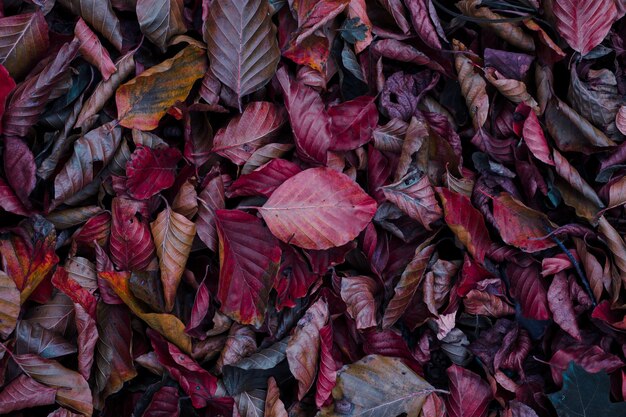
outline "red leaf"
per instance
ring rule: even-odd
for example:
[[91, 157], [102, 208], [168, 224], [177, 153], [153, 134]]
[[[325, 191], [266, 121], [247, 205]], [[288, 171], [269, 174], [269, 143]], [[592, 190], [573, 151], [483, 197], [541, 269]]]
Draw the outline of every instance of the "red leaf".
[[333, 331], [332, 326], [330, 323], [319, 329], [320, 343], [320, 356], [319, 369], [316, 386], [316, 393], [315, 400], [317, 407], [321, 407], [328, 400], [335, 385], [337, 373], [337, 367], [332, 353], [333, 349]]
[[526, 117], [520, 130], [518, 127], [515, 132], [522, 137], [535, 158], [549, 165], [554, 166], [554, 162], [552, 158], [550, 149], [546, 138], [544, 134], [536, 114], [530, 107], [523, 103], [520, 103], [514, 111], [518, 114]]
[[512, 262], [507, 265], [506, 272], [510, 282], [511, 289], [511, 295], [520, 302], [524, 317], [539, 320], [546, 320], [550, 319], [550, 313], [548, 307], [547, 292], [540, 276], [539, 267], [533, 264], [529, 266], [523, 267]]
[[198, 196], [198, 215], [196, 223], [198, 237], [204, 242], [206, 246], [214, 252], [218, 252], [218, 239], [215, 221], [215, 214], [216, 210], [225, 208], [224, 184], [222, 176], [219, 175], [210, 180], [202, 191]]
[[13, 137], [4, 137], [4, 166], [5, 172], [9, 173], [7, 180], [25, 207], [30, 205], [28, 198], [35, 187], [36, 183], [36, 170], [35, 159], [33, 154], [26, 143], [21, 139]]
[[253, 102], [246, 106], [242, 114], [230, 120], [227, 126], [216, 133], [211, 151], [231, 160], [234, 164], [241, 165], [248, 160], [254, 151], [272, 141], [278, 134], [280, 129], [286, 121], [286, 115], [283, 109], [269, 102]]
[[346, 151], [355, 149], [367, 143], [372, 137], [372, 133], [378, 122], [378, 111], [375, 104], [376, 97], [362, 96], [355, 99], [348, 101], [329, 107], [328, 114], [331, 119], [331, 131], [334, 139], [329, 148], [330, 150], [339, 151]]
[[126, 166], [126, 174], [128, 178], [126, 183], [130, 196], [137, 199], [142, 200], [146, 199], [174, 185], [176, 165], [182, 156], [179, 150], [171, 147], [154, 149], [141, 145], [132, 154]]
[[156, 392], [154, 394], [148, 406], [144, 412], [143, 417], [178, 417], [180, 412], [179, 403], [178, 387], [163, 386]]
[[371, 220], [376, 210], [376, 202], [348, 177], [328, 168], [313, 168], [301, 172], [292, 177], [279, 186], [259, 211], [272, 233], [282, 241], [308, 249], [325, 249], [346, 244], [357, 236]]
[[567, 368], [570, 362], [573, 361], [588, 372], [591, 373], [605, 372], [610, 373], [624, 366], [624, 362], [618, 357], [610, 353], [605, 352], [601, 347], [595, 345], [591, 346], [579, 344], [573, 344], [557, 351], [550, 360], [552, 378], [556, 384], [560, 386], [563, 382], [562, 375]]
[[309, 289], [318, 278], [318, 275], [312, 272], [304, 257], [292, 246], [281, 243], [282, 253], [282, 258], [281, 263], [274, 285], [277, 295], [276, 306], [279, 311], [286, 307], [291, 308], [296, 307], [296, 301], [306, 295]]
[[15, 194], [11, 187], [0, 177], [0, 208], [8, 212], [19, 215], [26, 216], [30, 214], [29, 210], [25, 208], [22, 202]]
[[119, 269], [126, 270], [141, 270], [146, 268], [154, 256], [155, 250], [149, 226], [145, 220], [139, 218], [137, 215], [142, 213], [142, 203], [119, 197], [115, 197], [112, 203], [112, 224], [110, 242], [110, 251], [112, 260]]
[[216, 210], [216, 222], [219, 240], [220, 275], [218, 292], [217, 297], [221, 304], [221, 311], [236, 321], [245, 324], [252, 324], [259, 328], [264, 320], [269, 297], [269, 293], [273, 285], [280, 261], [281, 251], [278, 243], [264, 226], [258, 218], [242, 211], [236, 210]]
[[428, 8], [428, 0], [409, 0], [405, 2], [411, 17], [411, 20], [413, 27], [423, 42], [431, 48], [435, 50], [441, 50], [441, 44], [435, 27], [430, 18], [430, 14]]
[[0, 65], [0, 135], [2, 132], [2, 117], [4, 113], [6, 101], [8, 97], [15, 87], [16, 86], [15, 82], [7, 70], [3, 65]]
[[289, 116], [298, 154], [301, 158], [313, 164], [326, 164], [327, 158], [327, 152], [332, 142], [331, 120], [325, 109], [324, 103], [316, 91], [296, 81], [292, 80], [284, 67], [278, 70], [276, 77], [283, 91], [285, 105]]
[[493, 199], [493, 210], [494, 220], [502, 238], [506, 243], [522, 249], [523, 251], [531, 253], [543, 250], [556, 246], [556, 244], [550, 237], [546, 238], [550, 231], [557, 227], [550, 221], [546, 215], [528, 207], [507, 193], [502, 193]]
[[473, 207], [470, 201], [466, 196], [456, 193], [444, 188], [440, 187], [436, 189], [442, 200], [446, 222], [450, 228], [473, 256], [479, 263], [483, 263], [485, 255], [489, 249], [492, 243], [482, 215], [477, 209]]
[[226, 193], [227, 197], [231, 198], [243, 196], [257, 195], [269, 197], [283, 182], [302, 171], [297, 165], [284, 159], [274, 159], [249, 174], [243, 175], [231, 184]]
[[584, 56], [603, 41], [617, 18], [617, 12], [614, 0], [599, 0], [591, 2], [584, 0], [559, 0], [554, 3], [554, 8], [553, 12], [556, 20], [556, 26], [558, 31], [573, 49], [579, 52]]
[[310, 35], [327, 22], [335, 18], [338, 14], [342, 12], [348, 4], [350, 0], [322, 0], [318, 1], [302, 0], [295, 0], [290, 2], [290, 6], [297, 18], [298, 23], [297, 42], [301, 42]]
[[194, 408], [202, 408], [206, 406], [208, 401], [214, 396], [217, 389], [217, 378], [210, 374], [174, 345], [168, 342], [159, 334], [151, 329], [146, 330], [159, 361], [167, 370], [174, 379], [179, 382], [182, 389], [190, 396], [192, 404]]
[[97, 67], [105, 80], [108, 80], [117, 70], [109, 55], [108, 51], [101, 44], [97, 36], [89, 27], [82, 18], [79, 18], [74, 29], [74, 33], [76, 37], [80, 42], [80, 47], [79, 49], [86, 61]]
[[486, 417], [488, 412], [488, 406], [493, 397], [489, 385], [478, 375], [468, 370], [457, 365], [453, 365], [447, 369], [447, 374], [450, 379], [449, 395], [446, 401], [446, 409], [449, 417]]
[[17, 410], [34, 407], [53, 404], [55, 402], [56, 388], [44, 385], [25, 375], [20, 375], [3, 388], [0, 394], [0, 413], [7, 414]]

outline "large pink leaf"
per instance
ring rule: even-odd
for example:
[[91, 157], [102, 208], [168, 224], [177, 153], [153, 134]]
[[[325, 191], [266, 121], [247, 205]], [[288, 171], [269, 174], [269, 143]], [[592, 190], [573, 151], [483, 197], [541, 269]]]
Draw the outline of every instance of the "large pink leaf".
[[320, 96], [315, 90], [292, 79], [287, 72], [286, 68], [279, 69], [276, 75], [282, 89], [286, 106], [295, 140], [298, 155], [305, 160], [314, 164], [326, 164], [327, 158], [327, 152], [332, 142], [331, 121]]
[[553, 12], [556, 19], [556, 26], [559, 32], [572, 48], [580, 53], [584, 56], [603, 41], [617, 17], [617, 12], [614, 0], [596, 0], [592, 1], [584, 0], [558, 0], [553, 3]]
[[137, 199], [146, 199], [173, 185], [175, 177], [176, 164], [182, 157], [181, 153], [175, 148], [166, 147], [153, 149], [140, 144], [133, 153], [126, 166], [126, 172], [128, 179], [126, 183], [130, 195]]
[[376, 210], [376, 202], [370, 197], [350, 178], [329, 168], [312, 168], [295, 175], [278, 187], [259, 211], [273, 234], [282, 241], [308, 249], [325, 249], [346, 244], [357, 236], [371, 220]]
[[367, 143], [372, 137], [372, 133], [378, 122], [378, 111], [375, 104], [376, 97], [363, 96], [332, 106], [328, 110], [328, 114], [331, 118], [331, 131], [333, 135], [333, 141], [330, 146], [329, 150], [344, 151], [355, 149]]
[[246, 106], [242, 114], [230, 120], [227, 126], [216, 133], [211, 151], [231, 160], [235, 164], [240, 165], [244, 164], [256, 150], [272, 141], [277, 135], [280, 129], [286, 121], [286, 115], [284, 110], [269, 102], [253, 102]]
[[274, 282], [280, 260], [281, 252], [278, 243], [263, 225], [259, 219], [254, 216], [239, 210], [216, 210], [216, 221], [219, 238], [220, 276], [217, 298], [221, 303], [221, 310], [233, 319], [244, 324], [253, 324], [258, 327], [263, 323], [268, 302], [269, 294]]

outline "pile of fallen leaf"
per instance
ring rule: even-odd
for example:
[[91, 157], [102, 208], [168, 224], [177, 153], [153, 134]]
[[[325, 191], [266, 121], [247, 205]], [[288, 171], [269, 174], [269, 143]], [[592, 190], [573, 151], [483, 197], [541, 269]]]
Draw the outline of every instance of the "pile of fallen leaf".
[[4, 0], [0, 8], [0, 414], [12, 416], [257, 417], [473, 417], [626, 416], [626, 215], [626, 4], [625, 0], [104, 0]]

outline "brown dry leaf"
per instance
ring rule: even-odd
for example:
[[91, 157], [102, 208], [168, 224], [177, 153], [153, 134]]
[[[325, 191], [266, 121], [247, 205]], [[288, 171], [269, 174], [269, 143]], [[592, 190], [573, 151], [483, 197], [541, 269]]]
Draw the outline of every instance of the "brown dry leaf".
[[173, 307], [178, 286], [185, 268], [196, 232], [196, 228], [195, 224], [182, 215], [173, 211], [169, 206], [166, 209], [160, 212], [155, 221], [150, 224], [159, 260], [159, 265], [161, 272], [161, 278], [163, 285], [166, 311], [171, 311]]
[[264, 417], [288, 417], [288, 414], [283, 403], [280, 398], [280, 392], [276, 383], [276, 380], [271, 376], [268, 380], [268, 385], [267, 394], [265, 402], [265, 406]]
[[458, 53], [455, 56], [455, 65], [461, 87], [461, 90], [472, 118], [475, 130], [483, 126], [487, 119], [489, 111], [489, 100], [486, 89], [487, 83], [479, 73], [473, 61], [465, 54], [458, 52], [465, 52], [467, 49], [464, 44], [454, 38], [453, 43], [454, 50]]
[[4, 272], [0, 271], [0, 336], [7, 338], [12, 333], [15, 328], [20, 310], [20, 292], [11, 278]]
[[[509, 22], [490, 22], [481, 20], [477, 23], [482, 27], [492, 30], [499, 36], [506, 41], [524, 51], [531, 52], [535, 51], [535, 44], [533, 38], [519, 27]], [[483, 0], [463, 0], [455, 4], [464, 15], [485, 20], [500, 20], [505, 17], [493, 12], [488, 7], [480, 7]]]
[[532, 96], [528, 92], [525, 83], [514, 79], [506, 79], [496, 70], [492, 68], [487, 68], [485, 71], [485, 77], [501, 94], [514, 103], [518, 104], [523, 102], [534, 110], [536, 114], [540, 112], [538, 104]]
[[310, 307], [305, 314], [298, 322], [293, 334], [289, 340], [286, 352], [290, 370], [298, 382], [298, 399], [302, 399], [313, 385], [316, 376], [320, 345], [320, 336], [319, 331], [327, 322], [329, 318], [329, 312], [327, 303], [324, 299], [320, 299]]
[[364, 329], [376, 326], [377, 322], [376, 315], [377, 306], [374, 298], [377, 288], [377, 284], [375, 280], [366, 276], [351, 276], [341, 278], [341, 297], [346, 304], [348, 313], [355, 321], [357, 329]]

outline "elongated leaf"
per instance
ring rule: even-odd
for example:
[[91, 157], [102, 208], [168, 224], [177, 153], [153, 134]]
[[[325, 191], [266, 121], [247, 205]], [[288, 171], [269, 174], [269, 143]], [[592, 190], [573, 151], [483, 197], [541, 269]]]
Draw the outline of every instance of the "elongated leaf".
[[384, 329], [391, 327], [404, 313], [412, 300], [425, 273], [435, 249], [434, 245], [423, 245], [418, 246], [412, 259], [403, 272], [399, 281], [394, 290], [394, 294], [385, 311], [382, 324]]
[[285, 68], [281, 68], [277, 73], [277, 78], [283, 91], [285, 104], [294, 136], [298, 155], [307, 161], [314, 164], [325, 164], [327, 160], [327, 152], [332, 142], [331, 120], [327, 113], [323, 102], [317, 92], [309, 87], [291, 79]]
[[59, 0], [60, 4], [67, 8], [73, 13], [80, 16], [96, 30], [104, 36], [118, 50], [122, 50], [122, 36], [120, 23], [116, 15], [113, 11], [110, 0]]
[[94, 354], [94, 359], [96, 368], [94, 394], [96, 408], [101, 408], [104, 400], [110, 395], [119, 391], [125, 382], [135, 377], [137, 373], [132, 360], [131, 351], [131, 326], [128, 311], [124, 306], [118, 306], [99, 303], [97, 310], [97, 320], [99, 337]]
[[376, 210], [376, 202], [348, 177], [328, 168], [314, 168], [303, 171], [289, 179], [276, 189], [269, 199], [259, 211], [273, 234], [282, 241], [308, 249], [325, 249], [346, 244], [357, 236], [371, 220]]
[[214, 144], [211, 151], [227, 158], [237, 165], [243, 165], [257, 149], [265, 145], [277, 136], [279, 130], [286, 121], [286, 115], [282, 109], [269, 102], [254, 102], [246, 106], [242, 114], [232, 119], [226, 127], [219, 130], [214, 137]]
[[36, 178], [35, 174], [36, 170], [34, 155], [25, 142], [19, 138], [11, 137], [4, 138], [4, 167], [6, 172], [11, 174], [7, 176], [7, 181], [11, 186], [26, 208], [30, 206], [29, 196], [35, 187], [36, 183]]
[[196, 222], [198, 236], [206, 246], [214, 252], [218, 252], [218, 238], [215, 220], [215, 214], [217, 210], [225, 208], [224, 184], [221, 176], [219, 175], [209, 181], [198, 197], [198, 216]]
[[0, 63], [6, 68], [13, 78], [22, 78], [42, 56], [46, 52], [49, 45], [48, 32], [48, 27], [44, 15], [41, 11], [18, 15], [0, 18]]
[[217, 0], [209, 4], [204, 36], [207, 43], [207, 51], [211, 63], [210, 70], [219, 80], [233, 91], [240, 108], [242, 97], [256, 91], [268, 82], [274, 76], [280, 56], [276, 35], [276, 29], [270, 19], [268, 2], [263, 0]]
[[168, 109], [178, 101], [184, 101], [196, 80], [202, 78], [207, 68], [206, 58], [203, 50], [195, 45], [189, 45], [172, 58], [166, 60], [148, 69], [135, 78], [119, 87], [116, 93], [116, 102], [120, 124], [125, 127], [148, 131], [157, 128], [160, 119], [166, 114]]
[[107, 50], [102, 45], [96, 35], [91, 30], [81, 17], [79, 19], [74, 29], [74, 33], [81, 43], [80, 48], [79, 47], [81, 53], [88, 62], [97, 67], [105, 80], [108, 80], [111, 76], [117, 70], [111, 59]]
[[272, 376], [268, 380], [268, 386], [266, 399], [265, 404], [264, 417], [288, 417], [288, 414], [283, 403], [280, 398], [280, 392], [276, 383], [276, 381]]
[[554, 165], [549, 146], [536, 114], [529, 107], [524, 104], [520, 104], [516, 109], [516, 112], [527, 116], [523, 123], [521, 135], [529, 149], [536, 158], [549, 165]]
[[332, 354], [333, 348], [333, 332], [332, 325], [329, 323], [320, 329], [319, 333], [320, 337], [320, 354], [319, 369], [316, 386], [316, 394], [315, 399], [317, 407], [321, 407], [331, 395], [333, 387], [335, 386], [337, 374], [337, 369], [334, 358]]
[[75, 142], [72, 156], [55, 178], [55, 199], [52, 203], [53, 207], [65, 202], [84, 188], [94, 180], [99, 172], [95, 168], [96, 163], [102, 163], [101, 166], [105, 166], [112, 160], [113, 156], [121, 141], [121, 128], [112, 121], [90, 132]]
[[352, 416], [390, 417], [405, 413], [409, 417], [417, 417], [426, 398], [434, 389], [431, 385], [411, 370], [402, 360], [378, 355], [369, 355], [355, 363], [345, 366], [338, 373], [336, 385], [332, 392], [334, 403], [322, 409], [320, 417]]
[[320, 329], [325, 326], [329, 318], [329, 314], [328, 305], [324, 299], [320, 299], [308, 309], [304, 317], [299, 320], [293, 335], [290, 339], [287, 347], [286, 354], [290, 369], [292, 373], [298, 381], [298, 399], [302, 399], [312, 386], [315, 380], [315, 376], [318, 362], [318, 354], [320, 347]]
[[539, 272], [539, 268], [535, 265], [524, 267], [509, 263], [506, 270], [506, 273], [509, 279], [511, 288], [511, 295], [520, 303], [524, 317], [531, 318], [537, 320], [548, 320], [550, 316], [547, 297], [547, 291], [541, 278]]
[[572, 48], [583, 55], [587, 55], [593, 48], [600, 44], [610, 30], [611, 26], [617, 18], [617, 13], [614, 1], [606, 0], [600, 0], [592, 2], [588, 2], [583, 0], [561, 0], [554, 3], [554, 8], [553, 12], [556, 19], [556, 27], [559, 32]]
[[191, 250], [191, 246], [196, 232], [196, 228], [195, 224], [180, 214], [175, 212], [168, 207], [160, 213], [151, 225], [152, 234], [155, 242], [157, 255], [158, 254], [166, 306], [165, 304], [166, 311], [171, 311], [174, 304], [177, 289]]
[[55, 402], [56, 388], [44, 385], [25, 375], [20, 375], [4, 388], [0, 393], [0, 413], [7, 414], [20, 409], [33, 407], [53, 404]]
[[264, 320], [270, 291], [273, 285], [278, 268], [281, 252], [278, 243], [264, 226], [258, 218], [244, 212], [236, 210], [216, 210], [216, 222], [219, 240], [220, 276], [217, 298], [221, 303], [221, 311], [236, 321], [245, 324], [252, 324], [259, 328]]
[[137, 0], [136, 8], [138, 21], [142, 32], [147, 36], [147, 38], [164, 51], [171, 41], [174, 36], [185, 33], [187, 30], [183, 16], [183, 1], [179, 0]]
[[246, 175], [241, 176], [231, 184], [226, 194], [230, 198], [241, 196], [259, 195], [268, 197], [285, 181], [301, 171], [300, 167], [293, 163], [282, 159], [274, 159], [256, 170]]
[[411, 22], [415, 30], [424, 43], [428, 45], [431, 48], [436, 50], [441, 49], [441, 43], [434, 25], [431, 21], [428, 4], [428, 0], [407, 0], [406, 5], [411, 17]]
[[41, 383], [51, 387], [57, 388], [56, 395], [56, 402], [61, 405], [83, 414], [87, 417], [91, 417], [93, 411], [92, 396], [88, 383], [80, 374], [64, 367], [56, 361], [42, 358], [36, 355], [30, 354], [23, 355], [14, 355], [13, 359], [28, 376]]
[[75, 40], [70, 43], [63, 45], [56, 56], [37, 75], [30, 78], [17, 87], [7, 104], [5, 113], [2, 119], [3, 127], [2, 131], [5, 135], [22, 137], [26, 136], [30, 128], [36, 124], [56, 85], [63, 79], [70, 64], [78, 52], [79, 42]]
[[0, 336], [6, 339], [12, 333], [15, 328], [20, 310], [20, 292], [13, 280], [4, 272], [0, 271]]
[[477, 74], [473, 61], [463, 54], [468, 49], [459, 41], [453, 40], [454, 49], [458, 52], [455, 56], [455, 65], [461, 87], [461, 89], [474, 124], [475, 129], [481, 128], [484, 124], [487, 118], [489, 110], [489, 101], [486, 90], [486, 82], [478, 72]]

